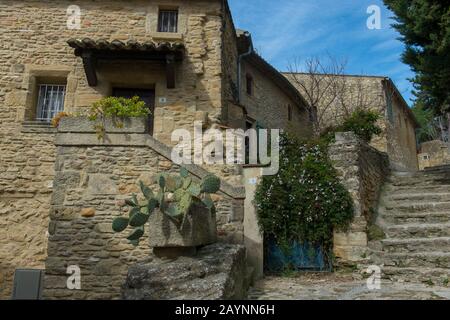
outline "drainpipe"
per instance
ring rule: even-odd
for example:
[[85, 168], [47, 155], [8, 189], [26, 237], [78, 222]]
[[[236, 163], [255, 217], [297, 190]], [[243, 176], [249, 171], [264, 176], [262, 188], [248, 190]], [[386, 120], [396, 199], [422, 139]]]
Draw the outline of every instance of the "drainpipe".
[[[242, 60], [246, 57], [250, 55], [254, 52], [254, 47], [252, 42], [250, 38], [250, 46], [248, 52], [242, 54], [238, 56], [237, 76], [237, 80], [238, 98], [238, 103], [242, 102], [241, 101], [241, 72]], [[247, 37], [251, 37], [250, 33], [246, 31], [244, 34]]]

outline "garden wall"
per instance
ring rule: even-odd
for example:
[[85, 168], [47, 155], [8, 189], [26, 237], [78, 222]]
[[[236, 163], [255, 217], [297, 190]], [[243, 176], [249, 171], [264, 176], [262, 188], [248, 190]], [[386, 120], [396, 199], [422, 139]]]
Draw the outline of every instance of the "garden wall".
[[337, 257], [347, 261], [357, 261], [362, 259], [367, 248], [368, 239], [367, 236], [367, 227], [373, 218], [373, 212], [376, 208], [379, 196], [380, 189], [389, 173], [389, 160], [387, 154], [379, 151], [357, 138], [354, 133], [336, 133], [336, 142], [330, 146], [330, 157], [333, 162], [336, 169], [340, 175], [341, 181], [350, 193], [354, 201], [355, 213], [354, 221], [348, 233], [342, 233], [336, 232], [334, 236], [334, 252]]
[[[117, 131], [107, 127], [108, 133], [104, 141], [99, 141], [91, 125], [82, 119], [69, 118], [62, 121], [56, 139], [57, 146], [54, 187], [51, 203], [49, 231], [48, 257], [46, 261], [46, 272], [44, 296], [47, 299], [113, 299], [120, 298], [120, 289], [125, 280], [128, 266], [150, 255], [151, 251], [145, 239], [138, 248], [132, 247], [125, 238], [127, 234], [113, 234], [111, 227], [112, 220], [117, 216], [127, 214], [120, 206], [132, 193], [139, 193], [138, 184], [139, 180], [152, 186], [154, 175], [159, 172], [176, 172], [180, 169], [170, 161], [171, 149], [155, 140], [145, 132], [145, 126], [142, 122], [134, 120], [126, 124], [125, 129]], [[217, 205], [218, 233], [220, 241], [240, 244], [244, 243], [243, 226], [244, 204], [245, 190], [241, 187], [233, 187], [223, 181], [221, 191], [213, 197]], [[72, 265], [79, 266], [81, 273], [81, 290], [68, 290], [66, 284], [68, 277], [67, 268]], [[199, 178], [209, 173], [198, 166], [186, 166], [193, 176]]]

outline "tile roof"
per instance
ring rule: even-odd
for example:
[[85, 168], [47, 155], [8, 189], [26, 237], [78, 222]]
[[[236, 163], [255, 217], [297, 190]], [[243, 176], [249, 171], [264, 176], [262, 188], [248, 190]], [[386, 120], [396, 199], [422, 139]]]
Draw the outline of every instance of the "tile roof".
[[173, 52], [180, 52], [184, 50], [184, 44], [180, 42], [169, 42], [165, 41], [161, 42], [148, 41], [144, 42], [139, 42], [134, 40], [130, 40], [126, 42], [123, 42], [119, 40], [115, 40], [109, 41], [104, 39], [100, 39], [96, 40], [90, 38], [78, 39], [73, 38], [67, 41], [67, 42], [71, 48], [78, 49], [105, 50], [114, 51], [132, 51]]

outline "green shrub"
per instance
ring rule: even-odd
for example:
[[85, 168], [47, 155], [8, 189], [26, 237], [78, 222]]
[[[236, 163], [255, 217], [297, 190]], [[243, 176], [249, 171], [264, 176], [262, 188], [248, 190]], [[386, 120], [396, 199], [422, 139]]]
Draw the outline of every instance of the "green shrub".
[[98, 138], [102, 139], [105, 133], [104, 122], [106, 118], [111, 118], [115, 127], [119, 128], [123, 127], [122, 119], [133, 117], [145, 117], [150, 114], [150, 110], [142, 100], [137, 96], [134, 97], [130, 99], [119, 97], [106, 97], [92, 104], [87, 115], [89, 120], [96, 122], [95, 128], [96, 127]]
[[328, 156], [326, 143], [313, 143], [302, 142], [287, 134], [283, 133], [280, 138], [280, 169], [277, 175], [264, 177], [257, 188], [255, 198], [259, 227], [266, 237], [273, 238], [281, 248], [288, 248], [293, 241], [306, 242], [315, 245], [319, 245], [328, 250], [332, 244], [333, 229], [346, 230], [352, 220], [354, 211], [351, 196], [341, 184]]
[[358, 137], [367, 142], [369, 142], [372, 140], [373, 136], [381, 134], [382, 132], [381, 128], [377, 124], [377, 122], [380, 118], [380, 114], [376, 112], [372, 111], [364, 110], [357, 110], [351, 114], [351, 116], [344, 120], [343, 124], [334, 131], [349, 132], [354, 132]]

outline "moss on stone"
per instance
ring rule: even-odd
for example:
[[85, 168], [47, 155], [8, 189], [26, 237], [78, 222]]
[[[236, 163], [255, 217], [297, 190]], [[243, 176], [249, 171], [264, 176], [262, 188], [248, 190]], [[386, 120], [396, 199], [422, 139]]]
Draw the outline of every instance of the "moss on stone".
[[369, 225], [367, 232], [368, 238], [370, 241], [375, 240], [382, 240], [386, 238], [386, 235], [382, 229], [382, 228], [376, 225], [371, 225], [370, 227]]

